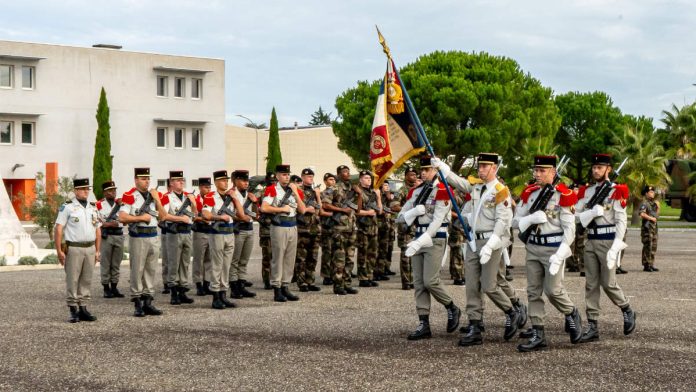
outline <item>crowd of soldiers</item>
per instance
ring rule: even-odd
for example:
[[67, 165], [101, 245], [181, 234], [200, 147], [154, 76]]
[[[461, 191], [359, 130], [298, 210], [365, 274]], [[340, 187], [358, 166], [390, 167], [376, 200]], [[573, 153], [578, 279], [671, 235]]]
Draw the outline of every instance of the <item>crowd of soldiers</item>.
[[[460, 177], [437, 157], [423, 156], [419, 170], [406, 166], [403, 186], [393, 194], [388, 181], [374, 190], [372, 172], [362, 170], [353, 184], [349, 167], [343, 165], [323, 176], [324, 187], [315, 186], [313, 170], [305, 167], [299, 176], [292, 175], [289, 165], [277, 165], [275, 172], [267, 173], [263, 186], [250, 190], [247, 170], [215, 171], [212, 177], [198, 178], [198, 194], [185, 192], [183, 171], [170, 171], [166, 194], [150, 188], [150, 168], [135, 168], [134, 187], [118, 198], [114, 181], [102, 183], [103, 199], [94, 204], [86, 202], [90, 187], [88, 179], [74, 179], [75, 197], [61, 207], [55, 227], [59, 261], [65, 266], [70, 322], [97, 320], [87, 309], [93, 265], [99, 260], [105, 298], [125, 297], [118, 289], [127, 228], [130, 265], [130, 296], [136, 318], [163, 314], [154, 304], [157, 261], [162, 258], [162, 282], [173, 306], [195, 303], [187, 293], [195, 286], [196, 296], [212, 296], [211, 308], [220, 310], [238, 306], [231, 300], [255, 297], [246, 269], [255, 243], [253, 222], [257, 222], [262, 259], [261, 276], [264, 288], [272, 291], [275, 302], [297, 301], [301, 298], [289, 290], [294, 282], [301, 293], [321, 291], [314, 272], [319, 263], [319, 279], [339, 296], [358, 294], [358, 288], [373, 288], [397, 273], [390, 271], [394, 240], [400, 248], [399, 274], [403, 291], [414, 289], [419, 325], [408, 337], [409, 341], [432, 337], [429, 320], [431, 296], [447, 309], [449, 333], [459, 328], [461, 312], [440, 282], [440, 267], [449, 247], [449, 271], [454, 285], [465, 285], [467, 325], [461, 328], [460, 347], [483, 344], [483, 295], [487, 296], [504, 314], [504, 340], [511, 340], [530, 319], [532, 326], [518, 335], [529, 340], [517, 347], [523, 352], [547, 349], [543, 293], [563, 317], [572, 343], [597, 341], [600, 287], [622, 311], [626, 336], [635, 330], [635, 315], [615, 278], [625, 244], [627, 187], [615, 183], [600, 201], [594, 195], [608, 179], [613, 165], [608, 154], [592, 155], [593, 184], [569, 188], [556, 181], [556, 156], [535, 156], [534, 182], [523, 191], [517, 202], [497, 174], [500, 156], [484, 152], [477, 157], [477, 176]], [[528, 306], [523, 303], [509, 284], [513, 228], [529, 235], [525, 239]], [[644, 269], [652, 272], [657, 238], [654, 189], [649, 188], [640, 211], [644, 224]], [[585, 303], [588, 322], [584, 332], [579, 311], [564, 289], [562, 271], [567, 258], [569, 271], [581, 271], [586, 277]], [[461, 224], [451, 200], [461, 209], [465, 224]], [[445, 177], [447, 186], [436, 177], [439, 170]], [[472, 241], [465, 238], [469, 229]]]

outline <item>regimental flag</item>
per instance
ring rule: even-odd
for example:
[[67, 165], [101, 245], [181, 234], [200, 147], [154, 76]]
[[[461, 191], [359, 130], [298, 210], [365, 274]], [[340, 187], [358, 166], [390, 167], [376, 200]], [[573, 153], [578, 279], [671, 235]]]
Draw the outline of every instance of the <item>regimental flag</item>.
[[404, 96], [405, 90], [383, 37], [379, 32], [380, 41], [388, 58], [387, 70], [381, 85], [376, 107], [370, 143], [370, 161], [375, 178], [374, 187], [378, 189], [391, 173], [412, 157], [425, 151], [425, 144], [417, 132], [415, 122], [416, 114], [410, 110], [409, 105], [405, 105]]

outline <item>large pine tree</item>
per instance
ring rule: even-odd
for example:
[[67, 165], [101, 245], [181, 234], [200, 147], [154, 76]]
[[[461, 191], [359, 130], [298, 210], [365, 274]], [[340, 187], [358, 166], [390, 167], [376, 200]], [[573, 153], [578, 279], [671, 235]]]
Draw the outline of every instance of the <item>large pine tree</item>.
[[266, 169], [267, 172], [274, 172], [277, 165], [282, 163], [282, 159], [277, 118], [275, 108], [273, 108], [270, 123], [268, 146], [268, 151]]
[[109, 109], [105, 91], [102, 86], [100, 97], [96, 114], [96, 118], [98, 126], [96, 136], [93, 163], [93, 188], [96, 199], [100, 199], [103, 197], [101, 187], [102, 182], [112, 179], [112, 168], [113, 164], [111, 156], [110, 128], [109, 119]]

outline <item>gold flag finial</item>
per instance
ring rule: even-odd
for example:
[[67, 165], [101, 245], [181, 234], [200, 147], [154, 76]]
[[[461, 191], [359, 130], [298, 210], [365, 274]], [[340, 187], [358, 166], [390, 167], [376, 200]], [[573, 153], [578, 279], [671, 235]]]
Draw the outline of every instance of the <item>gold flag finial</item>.
[[380, 44], [382, 45], [384, 53], [389, 57], [387, 58], [391, 58], [390, 51], [389, 47], [387, 45], [384, 37], [377, 26], [375, 26], [377, 30], [378, 35]]

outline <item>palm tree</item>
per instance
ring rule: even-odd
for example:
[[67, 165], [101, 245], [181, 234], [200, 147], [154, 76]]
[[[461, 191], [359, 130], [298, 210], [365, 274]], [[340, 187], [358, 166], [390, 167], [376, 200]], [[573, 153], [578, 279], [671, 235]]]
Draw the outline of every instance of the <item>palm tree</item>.
[[644, 186], [649, 185], [665, 189], [671, 180], [664, 167], [667, 161], [667, 156], [650, 121], [642, 121], [634, 125], [627, 125], [616, 146], [612, 148], [612, 152], [618, 157], [628, 157], [628, 161], [622, 170], [619, 181], [627, 184], [630, 190], [630, 201], [633, 206], [633, 213], [631, 219], [631, 224], [637, 224], [639, 219], [638, 210], [642, 197], [641, 192]]
[[660, 120], [665, 126], [665, 130], [669, 135], [673, 146], [667, 153], [668, 156], [680, 159], [691, 159], [696, 153], [696, 103], [679, 108], [673, 104], [671, 110], [662, 112], [664, 118]]

